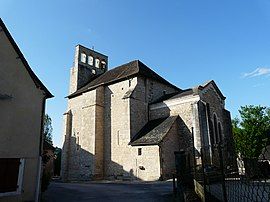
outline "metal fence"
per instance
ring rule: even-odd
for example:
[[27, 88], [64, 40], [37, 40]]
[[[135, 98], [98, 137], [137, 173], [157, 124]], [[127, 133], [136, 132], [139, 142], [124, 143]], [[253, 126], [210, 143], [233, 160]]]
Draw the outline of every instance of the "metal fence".
[[200, 156], [196, 161], [194, 172], [195, 181], [201, 186], [202, 197], [204, 201], [221, 201], [238, 202], [236, 201], [245, 202], [259, 202], [270, 201], [270, 160], [269, 156], [270, 152], [270, 146], [264, 148], [259, 158], [244, 158], [233, 156], [228, 156], [228, 149], [226, 144], [213, 145], [215, 146], [201, 148]]

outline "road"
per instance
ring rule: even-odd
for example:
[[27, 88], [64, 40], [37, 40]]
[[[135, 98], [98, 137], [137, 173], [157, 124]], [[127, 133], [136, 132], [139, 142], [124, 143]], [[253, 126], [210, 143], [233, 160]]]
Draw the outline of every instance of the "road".
[[106, 201], [115, 202], [113, 201], [122, 202], [134, 202], [138, 201], [153, 202], [162, 202], [173, 201], [172, 192], [172, 182], [102, 182], [80, 183], [68, 183], [52, 182], [49, 186], [48, 190], [43, 194], [43, 201], [46, 202], [80, 202], [80, 201], [84, 202], [88, 201], [95, 202], [108, 202]]

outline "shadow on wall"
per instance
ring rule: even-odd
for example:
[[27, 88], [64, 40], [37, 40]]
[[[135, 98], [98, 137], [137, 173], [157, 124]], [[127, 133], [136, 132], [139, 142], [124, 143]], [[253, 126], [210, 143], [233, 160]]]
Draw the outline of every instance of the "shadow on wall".
[[[63, 151], [70, 151], [67, 153], [62, 152], [63, 158], [62, 162], [61, 171], [61, 179], [64, 181], [87, 181], [100, 179], [100, 176], [95, 176], [94, 171], [94, 155], [91, 153], [83, 149], [80, 145], [76, 144], [76, 137], [69, 137], [70, 141], [65, 141], [63, 147]], [[118, 172], [112, 173], [103, 179], [114, 180], [141, 180], [134, 176], [134, 171], [131, 169], [129, 172], [124, 170], [122, 165], [120, 165], [110, 160], [110, 166], [114, 168], [112, 169]]]
[[[123, 165], [121, 165], [113, 161], [112, 160], [112, 136], [116, 136], [120, 134], [115, 133], [115, 131], [112, 131], [113, 120], [112, 119], [112, 100], [115, 96], [109, 87], [105, 87], [105, 91], [104, 114], [104, 163], [104, 179], [113, 180], [140, 180], [139, 178], [134, 175], [135, 170], [131, 169], [127, 171], [123, 169]], [[114, 111], [114, 113], [119, 113], [115, 111]], [[121, 119], [120, 116], [119, 119]]]
[[[103, 179], [116, 180], [114, 179], [133, 180], [139, 180], [134, 174], [134, 170], [127, 171], [123, 169], [123, 166], [111, 160], [111, 142], [112, 140], [111, 135], [118, 135], [116, 134], [112, 134], [111, 129], [112, 122], [111, 117], [111, 101], [113, 94], [110, 89], [106, 87], [104, 92], [105, 96], [104, 113], [97, 114], [97, 117], [105, 120], [102, 127], [98, 126], [96, 130], [100, 130], [98, 135], [104, 134], [103, 138], [107, 140], [102, 142], [105, 144], [99, 148], [95, 147], [96, 152], [100, 152], [99, 155], [95, 155], [87, 151], [80, 146], [76, 141], [76, 137], [72, 135], [72, 115], [69, 111], [67, 115], [67, 120], [70, 122], [66, 124], [66, 130], [68, 135], [65, 136], [65, 140], [63, 146], [62, 154], [61, 171], [61, 177], [63, 181], [85, 181]], [[103, 166], [103, 173], [96, 174], [95, 169], [96, 171], [97, 166]], [[96, 165], [96, 159], [98, 158], [99, 162], [103, 162], [105, 165]], [[101, 148], [104, 150], [104, 154], [100, 155], [102, 153]], [[96, 147], [98, 143], [94, 143]]]
[[[161, 160], [162, 164], [162, 176], [160, 176], [164, 179], [167, 179], [172, 177], [171, 170], [172, 170], [172, 166], [170, 166], [168, 170], [168, 168], [165, 164], [175, 164], [174, 160], [175, 160], [174, 152], [177, 151], [185, 151], [187, 158], [187, 162], [189, 162], [187, 166], [187, 169], [193, 169], [193, 168], [195, 164], [195, 157], [199, 158], [200, 156], [200, 151], [197, 150], [194, 146], [194, 134], [192, 130], [187, 126], [186, 122], [182, 119], [180, 115], [172, 112], [170, 108], [164, 103], [165, 106], [163, 108], [157, 109], [156, 113], [151, 114], [151, 119], [165, 118], [171, 116], [180, 116], [177, 120], [177, 133], [179, 136], [179, 148], [174, 147], [174, 148], [175, 149], [170, 151], [170, 155], [168, 157], [168, 154], [164, 155], [163, 156]], [[164, 147], [168, 146], [170, 145], [164, 145]], [[169, 170], [171, 172], [166, 172]], [[173, 158], [173, 163], [172, 161]]]
[[[105, 95], [104, 113], [101, 113], [104, 121], [102, 129], [98, 128], [104, 134], [103, 149], [104, 152], [103, 157], [98, 157], [82, 148], [76, 141], [76, 137], [72, 135], [71, 131], [72, 127], [72, 122], [68, 123], [66, 131], [70, 135], [65, 137], [65, 141], [63, 146], [62, 159], [62, 165], [61, 176], [64, 181], [77, 181], [75, 180], [85, 181], [101, 179], [106, 179], [113, 180], [117, 179], [121, 180], [141, 180], [135, 176], [136, 170], [132, 170], [127, 171], [122, 168], [124, 166], [112, 161], [112, 137], [118, 135], [115, 131], [112, 131], [112, 125], [115, 120], [112, 120], [112, 113], [118, 113], [111, 110], [111, 106], [113, 97], [114, 96], [111, 90], [107, 87], [105, 87], [104, 97]], [[200, 152], [194, 150], [193, 136], [191, 131], [181, 117], [177, 123], [177, 142], [178, 142], [176, 146], [174, 141], [168, 141], [168, 143], [160, 143], [159, 146], [164, 148], [160, 161], [161, 163], [161, 179], [170, 179], [175, 169], [174, 154], [175, 151], [185, 150], [187, 154], [190, 168], [194, 166], [194, 153], [197, 154]], [[102, 162], [104, 163], [103, 168], [103, 174], [96, 175], [95, 158], [103, 158]], [[159, 115], [156, 117], [152, 117], [152, 119], [163, 118], [170, 116], [172, 112], [168, 106], [163, 108]], [[72, 115], [70, 112], [68, 120], [72, 120]], [[172, 143], [174, 146], [170, 147]]]

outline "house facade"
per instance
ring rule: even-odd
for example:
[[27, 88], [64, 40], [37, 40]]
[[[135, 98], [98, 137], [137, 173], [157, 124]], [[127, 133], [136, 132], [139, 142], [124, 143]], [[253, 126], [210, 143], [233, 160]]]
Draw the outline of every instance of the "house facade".
[[0, 116], [0, 135], [1, 139], [0, 144], [0, 201], [37, 201], [40, 190], [40, 180], [42, 161], [41, 163], [42, 149], [42, 126], [46, 99], [53, 97], [52, 95], [33, 72], [1, 19], [0, 20], [0, 107], [1, 111]]
[[[138, 60], [133, 61], [107, 71], [108, 58], [104, 55], [79, 45], [76, 47], [74, 65], [71, 69], [70, 92], [68, 99], [68, 108], [64, 116], [64, 138], [62, 156], [62, 165], [61, 176], [64, 181], [103, 179], [136, 179], [149, 181], [170, 178], [175, 171], [174, 152], [182, 150], [192, 153], [194, 146], [199, 153], [202, 147], [208, 147], [212, 144], [231, 140], [231, 121], [230, 114], [225, 108], [225, 98], [214, 81], [188, 89], [182, 89], [175, 86], [160, 76], [148, 67]], [[209, 164], [215, 158], [209, 150]], [[228, 160], [232, 154], [228, 151]]]

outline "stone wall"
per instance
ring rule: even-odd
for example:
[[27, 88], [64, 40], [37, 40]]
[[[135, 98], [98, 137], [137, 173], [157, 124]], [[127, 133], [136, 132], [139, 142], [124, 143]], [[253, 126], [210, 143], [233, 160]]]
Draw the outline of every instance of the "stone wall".
[[[105, 160], [105, 166], [104, 164], [106, 178], [117, 178], [125, 176], [129, 176], [132, 178], [153, 178], [153, 174], [147, 174], [147, 171], [134, 172], [139, 169], [136, 162], [137, 150], [128, 145], [131, 139], [148, 121], [148, 103], [150, 100], [157, 99], [163, 95], [163, 90], [165, 89], [169, 92], [173, 92], [176, 90], [170, 87], [165, 87], [163, 84], [138, 77], [110, 85], [105, 88], [105, 140], [104, 148]], [[142, 172], [142, 176], [137, 176]], [[129, 94], [129, 96], [125, 95]]]
[[94, 178], [97, 179], [102, 179], [104, 176], [104, 115], [105, 117], [104, 110], [104, 103], [105, 95], [104, 97], [105, 90], [103, 86], [96, 88], [96, 95], [95, 114], [95, 141], [94, 145], [95, 149], [94, 154], [94, 160], [95, 164], [94, 165]]
[[186, 96], [181, 98], [177, 98], [172, 100], [168, 100], [160, 103], [150, 105], [150, 120], [152, 120], [160, 118], [164, 118], [170, 116], [174, 116], [179, 115], [179, 116], [183, 121], [186, 129], [187, 129], [190, 135], [192, 132], [192, 127], [194, 130], [194, 135], [199, 134], [200, 130], [198, 122], [198, 112], [197, 103], [200, 99], [198, 95], [193, 95], [189, 96]]
[[[158, 145], [154, 145], [152, 146], [136, 146], [132, 148], [133, 154], [132, 158], [135, 163], [133, 170], [134, 172], [135, 178], [140, 179], [138, 180], [150, 181], [159, 180], [160, 178], [160, 154], [159, 156], [160, 151], [160, 147]], [[141, 149], [141, 155], [138, 155], [138, 149]]]
[[[202, 100], [208, 108], [208, 121], [211, 146], [216, 146], [220, 142], [223, 146], [223, 154], [224, 166], [236, 167], [235, 158], [236, 160], [235, 153], [233, 143], [232, 131], [231, 118], [230, 114], [225, 108], [225, 101], [220, 95], [215, 87], [211, 84], [206, 87], [206, 88], [202, 90], [200, 94]], [[213, 157], [213, 163], [219, 165], [219, 159], [218, 155], [217, 150], [213, 150], [212, 159]]]
[[[217, 119], [217, 123], [221, 123], [221, 127], [223, 128], [223, 115], [224, 105], [224, 101], [217, 92], [213, 85], [210, 84], [204, 89], [200, 92], [200, 96], [202, 101], [206, 104], [208, 103], [209, 107], [209, 115], [213, 126], [214, 126], [214, 115], [215, 115]], [[214, 134], [216, 133], [214, 128], [213, 127], [214, 136], [214, 138], [212, 144], [214, 143], [214, 144], [218, 142], [217, 138], [218, 134]], [[224, 139], [224, 133], [222, 131], [221, 135], [221, 138]]]
[[[82, 87], [86, 84], [92, 79], [98, 75], [102, 74], [107, 71], [108, 65], [108, 57], [93, 50], [82, 46], [81, 45], [77, 45], [75, 49], [75, 54], [73, 66], [70, 71], [70, 86], [69, 93], [71, 94], [73, 93]], [[99, 67], [95, 67], [95, 60], [91, 66], [88, 62], [88, 56], [92, 56], [94, 60], [99, 59], [101, 65], [101, 61], [105, 62], [104, 66], [100, 65]], [[86, 61], [84, 62], [81, 61], [81, 55], [82, 53], [86, 55]]]
[[148, 121], [150, 117], [149, 116], [149, 111], [148, 107], [150, 103], [155, 101], [157, 100], [166, 94], [177, 92], [177, 89], [159, 82], [152, 79], [145, 78], [139, 77], [133, 78], [136, 82], [136, 86], [130, 99], [130, 112], [131, 134], [131, 138], [139, 132], [139, 131]]
[[180, 134], [179, 128], [178, 126], [178, 122], [175, 122], [170, 130], [160, 145], [161, 151], [160, 157], [161, 167], [161, 175], [163, 180], [169, 179], [173, 177], [172, 175], [175, 173], [175, 158], [174, 153], [175, 151], [179, 151], [180, 149], [184, 149], [186, 148], [182, 147], [180, 140], [180, 136], [184, 134]]
[[[225, 123], [228, 118], [228, 114], [224, 115], [224, 102], [215, 90], [211, 85], [201, 91], [196, 88], [193, 94], [163, 101], [159, 103], [151, 104], [166, 94], [177, 92], [177, 89], [150, 79], [135, 77], [126, 80], [93, 90], [82, 95], [69, 100], [68, 108], [71, 114], [72, 126], [66, 128], [65, 134], [69, 134], [67, 141], [66, 147], [69, 152], [64, 152], [63, 159], [64, 171], [68, 166], [68, 179], [86, 180], [106, 178], [111, 179], [119, 179], [128, 178], [132, 179], [153, 180], [159, 179], [161, 173], [164, 179], [170, 178], [174, 168], [174, 152], [183, 149], [190, 153], [193, 153], [192, 131], [194, 135], [194, 145], [198, 154], [203, 144], [210, 145], [212, 140], [209, 137], [213, 113], [217, 117], [217, 121], [222, 123], [222, 131], [230, 131]], [[150, 120], [151, 120], [179, 115], [177, 124], [174, 124], [169, 133], [160, 145], [152, 146], [133, 147], [129, 145], [131, 140], [143, 127]], [[142, 154], [138, 156], [138, 149], [141, 149]]]
[[126, 80], [121, 82], [107, 86], [105, 88], [105, 102], [104, 125], [105, 129], [104, 138], [104, 160], [105, 178], [113, 178], [118, 176], [122, 176], [132, 168], [132, 166], [127, 166], [126, 165], [124, 169], [124, 164], [130, 162], [130, 150], [128, 144], [130, 140], [130, 132], [129, 99], [123, 99], [126, 92], [132, 89], [137, 84], [132, 81], [131, 86], [129, 86], [129, 82], [130, 81]]
[[62, 169], [64, 170], [63, 177], [66, 176], [66, 180], [89, 180], [97, 178], [102, 178], [103, 174], [103, 122], [104, 112], [103, 107], [104, 95], [104, 91], [103, 87], [100, 87], [94, 90], [68, 100], [68, 110], [71, 115], [66, 116], [65, 125], [66, 123], [66, 129], [64, 133], [65, 137], [65, 141], [63, 147], [63, 154]]

